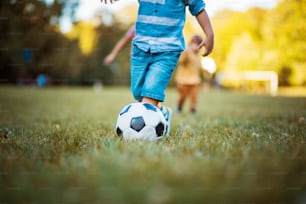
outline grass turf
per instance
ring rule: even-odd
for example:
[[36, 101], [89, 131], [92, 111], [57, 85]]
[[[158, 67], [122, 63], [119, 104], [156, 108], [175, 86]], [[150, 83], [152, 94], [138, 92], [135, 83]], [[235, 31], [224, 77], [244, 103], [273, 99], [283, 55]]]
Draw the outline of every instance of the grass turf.
[[[115, 135], [114, 128], [117, 115], [122, 107], [133, 100], [128, 88], [105, 88], [98, 92], [88, 88], [56, 88], [40, 89], [0, 87], [0, 203], [212, 203], [306, 203], [306, 134], [305, 130], [306, 98], [258, 96], [218, 91], [201, 91], [197, 115], [188, 114], [186, 105], [184, 114], [174, 114], [171, 136], [157, 143], [143, 142], [123, 142]], [[177, 96], [175, 90], [169, 89], [167, 93], [166, 105], [174, 107]]]

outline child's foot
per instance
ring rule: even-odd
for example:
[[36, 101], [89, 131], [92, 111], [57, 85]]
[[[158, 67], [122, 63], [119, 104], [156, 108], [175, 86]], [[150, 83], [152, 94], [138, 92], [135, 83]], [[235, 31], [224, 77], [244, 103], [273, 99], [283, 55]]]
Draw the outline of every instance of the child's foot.
[[166, 121], [166, 131], [165, 135], [168, 136], [169, 136], [170, 132], [171, 123], [172, 117], [172, 111], [170, 107], [161, 106], [161, 108], [160, 109], [163, 114]]
[[182, 112], [182, 108], [178, 106], [176, 108], [176, 113], [180, 114]]
[[191, 114], [195, 114], [196, 113], [196, 109], [195, 108], [191, 108], [190, 112]]

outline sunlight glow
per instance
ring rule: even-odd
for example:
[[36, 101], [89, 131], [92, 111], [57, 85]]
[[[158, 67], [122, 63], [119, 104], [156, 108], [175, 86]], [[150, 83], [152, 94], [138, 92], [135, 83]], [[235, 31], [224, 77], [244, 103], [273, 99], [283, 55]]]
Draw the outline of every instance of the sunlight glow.
[[206, 58], [203, 58], [201, 62], [202, 64], [203, 69], [207, 71], [208, 73], [212, 74], [216, 72], [216, 64], [213, 58], [209, 57], [204, 57]]

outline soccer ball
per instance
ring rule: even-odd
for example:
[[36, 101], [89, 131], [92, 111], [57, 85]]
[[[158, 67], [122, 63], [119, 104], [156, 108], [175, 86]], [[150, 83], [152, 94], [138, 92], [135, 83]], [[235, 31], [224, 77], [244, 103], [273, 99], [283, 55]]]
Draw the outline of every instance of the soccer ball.
[[166, 122], [164, 117], [162, 113], [159, 108], [151, 104], [147, 103], [138, 102], [136, 103], [132, 103], [125, 106], [119, 113], [116, 125], [116, 131], [117, 135], [122, 137], [126, 140], [134, 140], [141, 139], [153, 141], [163, 138], [166, 132]]

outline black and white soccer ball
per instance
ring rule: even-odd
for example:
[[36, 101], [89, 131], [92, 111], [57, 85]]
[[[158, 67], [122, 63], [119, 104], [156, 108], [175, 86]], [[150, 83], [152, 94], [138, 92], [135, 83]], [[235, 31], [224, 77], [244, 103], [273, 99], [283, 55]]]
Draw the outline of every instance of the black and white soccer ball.
[[135, 140], [140, 139], [154, 141], [158, 140], [164, 137], [166, 133], [166, 121], [162, 113], [159, 108], [153, 105], [148, 103], [137, 102], [135, 103], [131, 103], [125, 106], [119, 113], [116, 125], [116, 132], [118, 136], [122, 137], [126, 140]]

